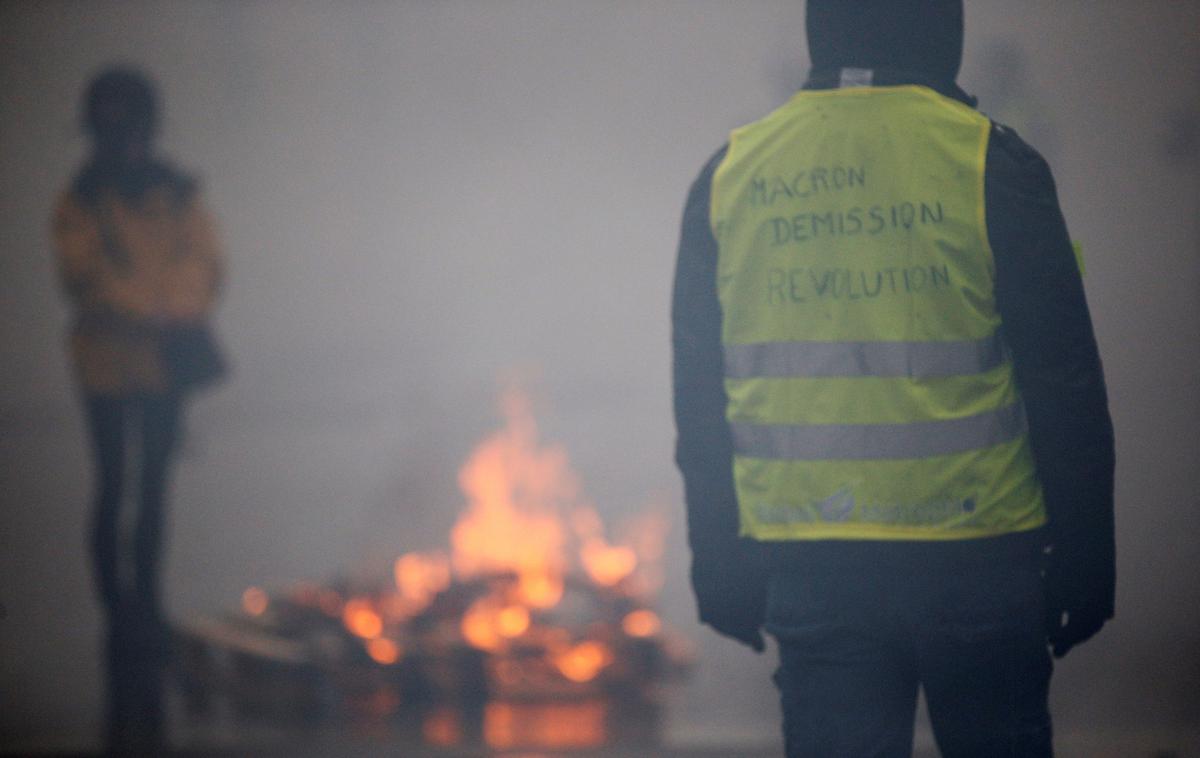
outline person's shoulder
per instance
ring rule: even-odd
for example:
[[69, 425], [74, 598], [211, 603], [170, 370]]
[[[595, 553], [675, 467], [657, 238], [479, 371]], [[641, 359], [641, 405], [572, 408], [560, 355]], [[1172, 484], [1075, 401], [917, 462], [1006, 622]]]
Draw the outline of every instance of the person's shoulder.
[[692, 190], [694, 193], [697, 189], [706, 187], [711, 183], [713, 174], [727, 155], [730, 143], [726, 142], [719, 147], [708, 159], [702, 166], [698, 174], [692, 184]]
[[1014, 179], [1043, 180], [1051, 175], [1048, 163], [1039, 151], [1030, 144], [1013, 128], [994, 120], [990, 120], [991, 126], [987, 158], [987, 169], [989, 173], [999, 173]]
[[730, 147], [730, 143], [726, 142], [719, 147], [710, 157], [703, 167], [702, 174], [712, 174], [719, 166], [728, 154]]
[[101, 170], [95, 162], [87, 162], [74, 175], [68, 188], [63, 193], [64, 200], [81, 205], [94, 205], [99, 195], [103, 182]]
[[200, 193], [200, 182], [194, 174], [185, 171], [169, 161], [158, 161], [153, 166], [154, 176], [150, 184], [163, 187], [178, 206], [185, 207], [198, 202]]

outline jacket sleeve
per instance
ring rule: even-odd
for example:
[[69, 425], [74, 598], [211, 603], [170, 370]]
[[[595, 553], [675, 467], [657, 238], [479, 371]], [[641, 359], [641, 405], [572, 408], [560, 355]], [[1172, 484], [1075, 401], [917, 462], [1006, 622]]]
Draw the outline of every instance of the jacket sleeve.
[[732, 437], [725, 415], [726, 406], [721, 338], [722, 315], [717, 293], [717, 244], [711, 229], [709, 207], [712, 174], [725, 155], [724, 147], [710, 159], [691, 188], [684, 212], [675, 274], [672, 303], [673, 397], [677, 431], [676, 462], [684, 481], [689, 543], [693, 554], [691, 580], [698, 602], [700, 619], [722, 630], [732, 628], [756, 628], [761, 622], [766, 577], [749, 544], [738, 537], [738, 509], [732, 470], [733, 450]]
[[1115, 561], [1113, 482], [1115, 465], [1113, 433], [1101, 363], [1080, 274], [1049, 168], [1043, 158], [1009, 129], [996, 125], [989, 142], [985, 186], [988, 232], [996, 267], [996, 297], [1005, 336], [1012, 351], [1015, 374], [1027, 408], [1030, 440], [1050, 519], [1051, 561], [1047, 577], [1048, 589], [1069, 606], [1088, 605], [1111, 617], [1114, 605]]
[[224, 273], [223, 256], [212, 214], [199, 198], [193, 198], [180, 210], [180, 252], [172, 267], [170, 284], [168, 289], [167, 316], [173, 320], [194, 321], [203, 319], [211, 310], [215, 302]]
[[695, 550], [737, 538], [737, 518], [732, 471], [732, 440], [725, 417], [726, 397], [723, 380], [723, 361], [721, 343], [721, 312], [716, 289], [717, 244], [710, 226], [709, 203], [712, 173], [724, 153], [723, 148], [705, 167], [690, 189], [684, 213], [675, 272], [672, 305], [673, 395], [677, 432], [676, 461], [683, 477], [687, 504], [689, 545]]
[[70, 193], [64, 193], [59, 199], [51, 220], [51, 229], [60, 284], [66, 294], [76, 306], [93, 297], [105, 262], [100, 252], [101, 242], [97, 226]]

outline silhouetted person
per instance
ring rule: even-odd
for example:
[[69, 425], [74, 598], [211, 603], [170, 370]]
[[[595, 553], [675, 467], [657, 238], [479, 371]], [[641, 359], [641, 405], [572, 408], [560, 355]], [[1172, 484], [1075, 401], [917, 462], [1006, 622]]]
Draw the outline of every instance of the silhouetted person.
[[924, 690], [938, 747], [947, 757], [1050, 756], [1052, 749], [1048, 694], [1052, 658], [1094, 635], [1114, 613], [1113, 436], [1101, 366], [1080, 276], [1049, 168], [1015, 132], [983, 117], [955, 82], [963, 53], [962, 0], [808, 0], [806, 14], [812, 69], [802, 91], [764, 119], [735, 130], [693, 184], [684, 214], [673, 301], [674, 399], [678, 431], [677, 462], [685, 480], [692, 576], [701, 621], [761, 652], [763, 627], [777, 639], [786, 754], [819, 758], [910, 755], [918, 690]]
[[[92, 143], [92, 153], [58, 203], [52, 223], [61, 279], [74, 311], [70, 348], [91, 439], [96, 480], [91, 527], [91, 548], [96, 586], [108, 621], [109, 741], [112, 752], [150, 752], [163, 739], [162, 669], [167, 657], [167, 633], [161, 602], [160, 571], [170, 466], [175, 452], [187, 387], [179, 384], [173, 334], [192, 341], [202, 332], [216, 293], [221, 261], [212, 221], [200, 201], [195, 180], [155, 156], [154, 141], [159, 123], [156, 91], [148, 78], [136, 70], [116, 68], [102, 72], [89, 84], [84, 99], [84, 125]], [[130, 494], [135, 506], [131, 552], [121, 528], [122, 503]], [[212, 356], [185, 355], [184, 360], [207, 362]]]

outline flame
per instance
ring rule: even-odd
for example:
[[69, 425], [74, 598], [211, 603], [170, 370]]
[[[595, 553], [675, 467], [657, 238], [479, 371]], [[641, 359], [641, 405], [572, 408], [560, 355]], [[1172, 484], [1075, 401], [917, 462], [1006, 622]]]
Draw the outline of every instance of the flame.
[[633, 549], [622, 546], [610, 546], [599, 540], [584, 542], [581, 552], [581, 559], [586, 570], [593, 581], [602, 586], [615, 586], [632, 573], [637, 565], [637, 559]]
[[601, 586], [614, 587], [633, 573], [638, 564], [638, 558], [634, 548], [622, 545], [611, 545], [603, 538], [603, 525], [599, 517], [592, 508], [580, 507], [573, 512], [571, 521], [573, 529], [581, 543], [580, 554], [581, 563], [593, 582]]
[[631, 611], [622, 619], [622, 629], [629, 637], [644, 638], [655, 636], [661, 629], [661, 621], [655, 613], [646, 609]]
[[369, 641], [366, 647], [369, 656], [378, 663], [385, 665], [392, 665], [401, 659], [403, 651], [400, 646], [394, 641], [380, 637]]
[[379, 637], [383, 630], [383, 620], [370, 601], [364, 598], [354, 598], [345, 603], [342, 613], [343, 622], [347, 629], [354, 634], [365, 639], [374, 639]]
[[467, 643], [481, 650], [492, 651], [500, 649], [506, 640], [518, 637], [527, 631], [531, 623], [530, 611], [522, 605], [504, 605], [496, 596], [488, 596], [476, 601], [464, 614], [460, 626], [461, 632]]
[[564, 589], [562, 577], [551, 573], [531, 571], [520, 574], [518, 578], [517, 592], [523, 602], [532, 607], [543, 609], [552, 607], [558, 603], [562, 596]]
[[597, 641], [586, 641], [566, 648], [553, 655], [553, 662], [563, 676], [572, 681], [580, 683], [591, 681], [612, 661], [613, 657], [608, 647]]
[[514, 605], [503, 609], [496, 615], [496, 628], [499, 635], [506, 638], [514, 638], [520, 636], [529, 628], [531, 619], [529, 612], [524, 606]]
[[242, 597], [242, 606], [244, 611], [251, 616], [260, 616], [265, 613], [269, 605], [269, 598], [266, 592], [258, 587], [251, 586], [244, 591]]
[[578, 496], [579, 486], [563, 449], [538, 446], [537, 429], [524, 396], [509, 391], [503, 401], [508, 426], [479, 445], [459, 473], [459, 483], [470, 504], [451, 532], [454, 570], [464, 578], [489, 573], [515, 573], [523, 600], [537, 609], [553, 606], [561, 597], [561, 580], [566, 568], [565, 549], [568, 536], [558, 513]]
[[439, 592], [449, 586], [451, 578], [448, 558], [442, 553], [411, 553], [400, 556], [395, 562], [394, 567], [395, 582], [401, 601], [396, 607], [405, 609], [410, 614], [423, 610]]
[[[506, 426], [483, 440], [472, 452], [457, 476], [468, 504], [451, 530], [451, 556], [434, 553], [409, 553], [398, 558], [394, 567], [396, 594], [382, 597], [370, 610], [396, 621], [424, 609], [453, 577], [467, 581], [479, 579], [488, 593], [475, 599], [462, 615], [458, 628], [466, 644], [487, 652], [503, 652], [513, 639], [528, 635], [546, 648], [546, 661], [567, 680], [582, 683], [594, 680], [614, 660], [611, 648], [593, 638], [571, 643], [569, 630], [544, 625], [553, 615], [535, 613], [555, 607], [563, 599], [568, 570], [581, 570], [596, 587], [613, 588], [633, 598], [660, 581], [655, 565], [660, 560], [667, 521], [662, 514], [649, 514], [626, 529], [621, 539], [610, 543], [597, 511], [582, 500], [580, 484], [562, 448], [542, 444], [526, 396], [510, 390], [502, 400]], [[621, 622], [628, 637], [652, 637], [661, 630], [661, 622], [651, 611], [633, 611]], [[380, 634], [373, 625], [355, 632]]]
[[472, 646], [482, 650], [491, 651], [498, 650], [503, 641], [499, 633], [497, 620], [498, 610], [490, 598], [483, 598], [472, 605], [463, 615], [460, 625], [461, 632], [465, 640]]

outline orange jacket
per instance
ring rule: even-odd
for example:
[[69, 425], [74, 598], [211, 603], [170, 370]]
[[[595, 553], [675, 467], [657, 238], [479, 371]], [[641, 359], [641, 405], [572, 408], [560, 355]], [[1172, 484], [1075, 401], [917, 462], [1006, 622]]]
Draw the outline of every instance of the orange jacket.
[[213, 307], [221, 274], [221, 255], [212, 217], [194, 193], [182, 198], [173, 187], [151, 187], [140, 199], [128, 200], [111, 191], [102, 193], [95, 203], [85, 201], [69, 190], [60, 197], [52, 222], [60, 279], [76, 313], [69, 346], [78, 380], [86, 393], [107, 394], [163, 391], [168, 388], [159, 349], [161, 328], [165, 325], [204, 321]]

